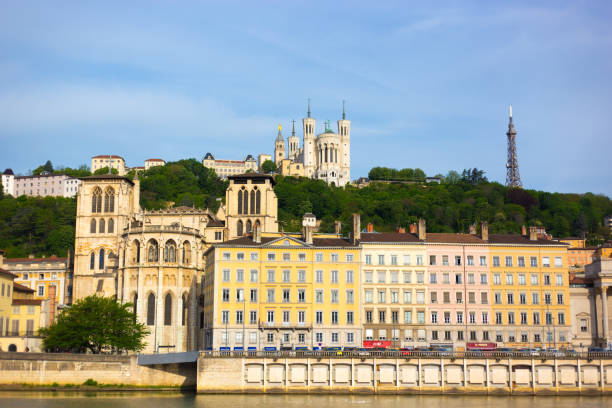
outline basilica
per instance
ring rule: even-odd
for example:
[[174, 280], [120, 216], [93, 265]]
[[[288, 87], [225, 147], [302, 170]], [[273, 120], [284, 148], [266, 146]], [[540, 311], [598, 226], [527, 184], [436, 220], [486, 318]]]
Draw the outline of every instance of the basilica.
[[337, 121], [337, 133], [332, 130], [330, 122], [326, 120], [324, 132], [315, 135], [316, 119], [311, 117], [310, 102], [308, 106], [307, 117], [302, 120], [303, 128], [303, 140], [301, 148], [299, 140], [295, 133], [295, 125], [290, 136], [286, 142], [280, 127], [275, 141], [274, 160], [281, 174], [285, 175], [302, 176], [325, 181], [336, 186], [344, 186], [350, 182], [350, 121], [347, 119], [343, 103], [342, 119]]

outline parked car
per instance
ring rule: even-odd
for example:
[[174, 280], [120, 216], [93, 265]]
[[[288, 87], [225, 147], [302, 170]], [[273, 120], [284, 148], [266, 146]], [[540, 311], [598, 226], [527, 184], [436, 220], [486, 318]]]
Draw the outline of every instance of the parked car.
[[411, 355], [413, 351], [413, 349], [411, 348], [401, 348], [400, 350], [401, 354], [406, 356], [407, 355]]

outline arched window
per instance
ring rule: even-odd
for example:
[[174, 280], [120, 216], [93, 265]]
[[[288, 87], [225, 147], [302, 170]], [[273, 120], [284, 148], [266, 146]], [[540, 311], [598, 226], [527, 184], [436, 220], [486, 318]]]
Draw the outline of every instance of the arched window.
[[256, 202], [255, 195], [255, 190], [251, 190], [250, 195], [250, 214], [254, 214], [255, 212], [255, 206]]
[[159, 258], [159, 249], [157, 241], [153, 239], [151, 239], [148, 244], [148, 254], [147, 261], [150, 262], [158, 262]]
[[191, 245], [189, 241], [185, 241], [183, 244], [183, 264], [188, 265], [191, 263]]
[[104, 205], [104, 212], [114, 212], [114, 189], [110, 187], [108, 187], [105, 192]]
[[140, 244], [138, 240], [134, 240], [132, 243], [131, 251], [132, 261], [133, 264], [139, 264], [140, 260]]
[[137, 318], [138, 308], [137, 310], [138, 295], [136, 292], [133, 297], [133, 313], [135, 314], [135, 318]]
[[245, 190], [243, 186], [243, 205], [242, 214], [248, 214], [248, 200], [249, 202], [248, 195], [248, 191]]
[[94, 270], [95, 268], [95, 254], [93, 251], [90, 255], [90, 270]]
[[238, 214], [242, 214], [242, 208], [243, 196], [243, 192], [244, 191], [240, 190], [238, 192]]
[[147, 325], [151, 326], [155, 324], [155, 295], [152, 293], [150, 293], [147, 300]]
[[92, 213], [97, 213], [101, 212], [102, 196], [102, 190], [98, 187], [97, 187], [93, 190], [92, 197]]
[[261, 191], [257, 189], [256, 192], [256, 208], [255, 212], [256, 214], [260, 214], [261, 212]]
[[114, 231], [114, 221], [113, 219], [109, 219], [108, 221], [108, 225], [107, 232], [109, 233], [113, 233]]
[[99, 222], [99, 233], [104, 233], [105, 231], [105, 221], [104, 219], [100, 219]]
[[252, 224], [251, 220], [247, 220], [246, 225], [246, 233], [250, 233], [252, 230]]
[[184, 327], [186, 324], [188, 312], [188, 300], [184, 293], [183, 295], [182, 298], [182, 317], [181, 322]]
[[172, 324], [172, 296], [169, 292], [165, 297], [164, 304], [164, 325], [169, 326]]
[[105, 250], [102, 248], [99, 253], [99, 268], [97, 269], [104, 269], [105, 255]]
[[176, 261], [176, 245], [174, 241], [170, 240], [166, 242], [164, 249], [164, 262], [175, 263]]
[[260, 221], [258, 220], [257, 219], [254, 226], [254, 230], [255, 229], [257, 230], [258, 228], [261, 233], [261, 228]]
[[96, 220], [94, 219], [92, 219], [90, 225], [90, 233], [96, 233]]
[[243, 223], [240, 219], [237, 223], [237, 234], [238, 236], [242, 236], [243, 234]]

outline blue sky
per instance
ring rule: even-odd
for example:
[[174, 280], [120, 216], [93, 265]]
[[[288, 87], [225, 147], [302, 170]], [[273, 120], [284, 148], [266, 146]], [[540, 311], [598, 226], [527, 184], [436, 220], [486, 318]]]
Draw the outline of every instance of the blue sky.
[[0, 166], [24, 173], [50, 158], [55, 165], [76, 166], [89, 163], [92, 154], [121, 154], [131, 166], [141, 166], [146, 158], [159, 157], [169, 160], [202, 156], [210, 150], [219, 158], [239, 159], [248, 154], [271, 153], [279, 122], [287, 135], [292, 118], [298, 121], [305, 115], [307, 97], [312, 99], [312, 112], [321, 131], [323, 121], [339, 119], [342, 100], [346, 100], [348, 118], [352, 120], [352, 178], [365, 175], [372, 166], [419, 167], [431, 175], [471, 167], [483, 168], [490, 179], [504, 183], [508, 105], [513, 104], [521, 176], [525, 187], [560, 192], [594, 192], [612, 195], [610, 142], [612, 125], [612, 1], [441, 2], [278, 1], [272, 2], [108, 1], [102, 2], [22, 1], [3, 3], [0, 14]]

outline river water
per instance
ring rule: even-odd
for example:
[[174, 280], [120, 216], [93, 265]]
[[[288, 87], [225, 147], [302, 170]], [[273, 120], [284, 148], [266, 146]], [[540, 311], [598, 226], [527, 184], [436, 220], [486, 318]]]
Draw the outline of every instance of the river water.
[[33, 407], [66, 408], [177, 408], [187, 407], [208, 408], [302, 408], [308, 407], [325, 408], [364, 408], [368, 407], [389, 408], [605, 408], [612, 406], [612, 397], [538, 396], [461, 396], [457, 395], [435, 396], [431, 395], [421, 396], [322, 395], [202, 395], [158, 392], [131, 392], [127, 393], [81, 392], [0, 392], [0, 408], [29, 408]]

